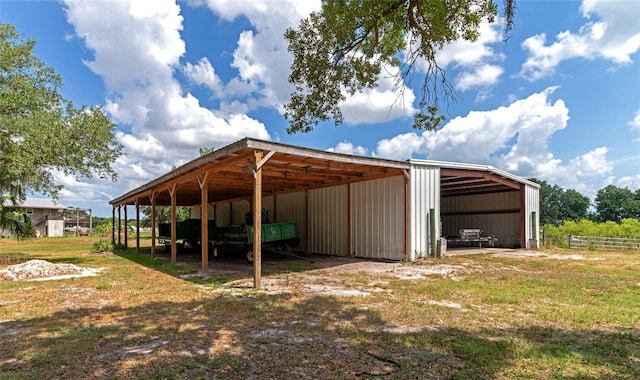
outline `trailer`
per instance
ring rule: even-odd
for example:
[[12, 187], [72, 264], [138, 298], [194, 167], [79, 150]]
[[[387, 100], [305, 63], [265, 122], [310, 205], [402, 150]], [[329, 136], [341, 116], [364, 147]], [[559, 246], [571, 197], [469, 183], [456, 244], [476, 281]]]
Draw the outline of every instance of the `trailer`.
[[[200, 224], [201, 223], [199, 219], [188, 219], [176, 223], [176, 243], [178, 251], [183, 251], [186, 245], [193, 247], [199, 247], [199, 243], [201, 238], [200, 233], [201, 229]], [[158, 243], [164, 245], [167, 250], [171, 249], [171, 223], [160, 223], [158, 226]]]
[[[208, 220], [208, 252], [215, 258], [221, 258], [234, 251], [243, 251], [248, 262], [253, 262], [253, 227], [242, 225], [230, 225], [222, 227], [217, 226], [215, 220]], [[292, 250], [299, 246], [300, 239], [298, 235], [296, 222], [284, 222], [280, 223], [270, 223], [262, 224], [261, 235], [262, 249], [266, 252], [274, 253], [283, 256], [297, 256]], [[188, 219], [176, 223], [176, 237], [178, 252], [183, 251], [186, 245], [198, 249], [201, 243], [201, 221], [197, 219]], [[167, 250], [171, 250], [171, 224], [162, 222], [159, 226], [158, 242], [165, 246]]]
[[[274, 253], [285, 256], [294, 256], [301, 258], [300, 256], [294, 254], [293, 249], [299, 246], [300, 240], [297, 234], [297, 227], [295, 222], [286, 222], [282, 223], [277, 223], [263, 224], [261, 228], [261, 248], [265, 251]], [[251, 249], [247, 250], [246, 257], [249, 262], [253, 262], [253, 226], [248, 226], [248, 244], [251, 245]]]
[[456, 237], [447, 237], [447, 246], [460, 245], [473, 245], [478, 244], [481, 249], [483, 244], [483, 243], [487, 243], [490, 247], [494, 247], [494, 244], [499, 240], [494, 236], [482, 236], [483, 231], [478, 228], [467, 228], [459, 230], [459, 235]]
[[[299, 246], [300, 240], [297, 233], [297, 227], [296, 222], [283, 222], [281, 223], [272, 223], [262, 224], [261, 231], [261, 246], [264, 251], [277, 254], [283, 256], [293, 256], [300, 257], [294, 253], [293, 249]], [[230, 251], [239, 249], [244, 251], [247, 262], [253, 262], [253, 238], [254, 230], [253, 226], [228, 226], [221, 228], [220, 232], [215, 238], [210, 241], [210, 252], [212, 252], [214, 257], [222, 257]]]

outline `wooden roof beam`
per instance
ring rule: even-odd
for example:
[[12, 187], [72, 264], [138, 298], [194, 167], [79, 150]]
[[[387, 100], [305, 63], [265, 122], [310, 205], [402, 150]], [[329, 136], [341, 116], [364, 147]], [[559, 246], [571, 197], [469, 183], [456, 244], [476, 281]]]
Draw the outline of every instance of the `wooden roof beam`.
[[490, 180], [501, 184], [508, 187], [519, 190], [521, 186], [517, 182], [507, 179], [491, 173], [480, 171], [467, 170], [457, 169], [451, 169], [441, 168], [441, 177], [461, 177], [478, 178], [482, 178]]

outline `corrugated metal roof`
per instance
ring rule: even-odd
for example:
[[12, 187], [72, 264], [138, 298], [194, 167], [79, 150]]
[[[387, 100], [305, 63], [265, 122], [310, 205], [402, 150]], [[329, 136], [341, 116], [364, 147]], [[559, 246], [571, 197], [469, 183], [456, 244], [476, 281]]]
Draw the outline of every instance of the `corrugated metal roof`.
[[490, 165], [462, 163], [430, 160], [410, 159], [409, 162], [413, 164], [432, 166], [443, 168], [465, 170], [482, 171], [490, 173], [524, 184], [538, 188], [540, 188], [540, 185], [536, 183], [515, 175], [503, 170], [498, 169]]
[[154, 180], [111, 201], [114, 206], [129, 204], [151, 205], [150, 195], [155, 194], [156, 205], [170, 205], [169, 189], [176, 189], [176, 201], [178, 205], [190, 206], [198, 204], [201, 198], [200, 181], [207, 175], [208, 202], [236, 199], [250, 199], [253, 193], [252, 167], [254, 159], [254, 152], [263, 152], [262, 189], [264, 195], [277, 194], [334, 186], [368, 180], [408, 174], [411, 165], [422, 165], [440, 168], [442, 181], [442, 196], [453, 195], [460, 193], [481, 193], [519, 189], [520, 183], [539, 188], [537, 184], [491, 166], [424, 160], [401, 161], [343, 154], [248, 138], [245, 138], [194, 160]]
[[435, 167], [439, 169], [441, 180], [441, 196], [445, 197], [469, 194], [479, 194], [506, 191], [518, 191], [522, 185], [537, 188], [541, 187], [538, 184], [489, 165], [471, 164], [424, 160], [416, 160], [412, 159], [410, 164], [428, 167]]
[[406, 162], [336, 153], [253, 139], [245, 138], [190, 162], [110, 202], [113, 205], [133, 204], [137, 201], [141, 206], [150, 204], [149, 196], [154, 192], [157, 205], [170, 205], [169, 189], [176, 185], [177, 205], [193, 206], [200, 202], [201, 193], [200, 182], [206, 173], [209, 202], [234, 199], [250, 198], [253, 193], [252, 167], [254, 163], [254, 152], [263, 152], [262, 179], [262, 190], [265, 195], [327, 187], [367, 180], [402, 175], [403, 170], [408, 170], [410, 165]]
[[65, 209], [68, 207], [61, 204], [56, 201], [51, 199], [41, 198], [25, 198], [27, 199], [18, 206], [25, 208], [52, 209]]

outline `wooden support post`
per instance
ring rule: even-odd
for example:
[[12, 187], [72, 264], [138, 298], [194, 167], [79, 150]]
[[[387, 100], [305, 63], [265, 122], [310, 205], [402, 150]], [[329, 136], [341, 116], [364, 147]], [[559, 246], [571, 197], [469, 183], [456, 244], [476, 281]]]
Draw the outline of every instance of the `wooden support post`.
[[536, 220], [537, 220], [535, 211], [534, 211], [532, 212], [531, 213], [531, 237], [532, 239], [537, 241], [538, 239], [538, 233], [536, 225]]
[[531, 212], [530, 223], [531, 237], [529, 241], [528, 242], [528, 249], [538, 249], [538, 231], [536, 227], [536, 213], [537, 212], [533, 211]]
[[258, 167], [264, 154], [260, 151], [254, 152], [255, 164], [254, 178], [253, 197], [253, 259], [254, 281], [254, 286], [257, 290], [261, 288], [261, 230], [262, 190], [262, 174], [261, 167]]
[[305, 238], [306, 242], [305, 247], [305, 253], [308, 255], [310, 251], [310, 246], [309, 225], [309, 219], [310, 221], [309, 213], [309, 195], [308, 190], [304, 189], [305, 201]]
[[118, 246], [120, 247], [122, 243], [121, 238], [121, 209], [122, 205], [118, 206]]
[[128, 248], [128, 216], [127, 212], [128, 208], [126, 204], [124, 206], [124, 244], [125, 248]]
[[115, 213], [116, 208], [114, 205], [112, 208], [112, 244], [114, 245], [116, 244], [115, 235]]
[[177, 259], [177, 218], [176, 213], [177, 203], [176, 184], [172, 184], [169, 190], [171, 201], [171, 264], [176, 264]]
[[152, 226], [151, 235], [151, 258], [155, 258], [156, 248], [156, 200], [155, 193], [151, 193], [150, 197], [151, 203], [151, 228]]
[[136, 254], [140, 254], [140, 209], [139, 200], [137, 199], [135, 200], [136, 216]]
[[198, 181], [201, 191], [201, 250], [202, 272], [204, 273], [208, 272], [208, 245], [209, 240], [208, 235], [208, 208], [209, 204], [208, 199], [208, 187], [207, 182], [208, 176], [208, 172], [205, 172], [202, 178], [198, 177]]
[[274, 193], [273, 196], [273, 208], [271, 218], [271, 223], [278, 223], [277, 210], [277, 194]]
[[347, 241], [348, 248], [347, 256], [351, 257], [355, 255], [355, 251], [353, 250], [352, 243], [352, 224], [351, 201], [351, 183], [347, 183], [347, 187]]

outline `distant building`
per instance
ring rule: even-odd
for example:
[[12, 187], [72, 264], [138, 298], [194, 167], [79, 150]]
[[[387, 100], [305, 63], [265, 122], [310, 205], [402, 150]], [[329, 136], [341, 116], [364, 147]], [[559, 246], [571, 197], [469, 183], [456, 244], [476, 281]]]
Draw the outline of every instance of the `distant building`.
[[30, 218], [36, 232], [36, 236], [60, 237], [64, 235], [65, 231], [80, 234], [85, 234], [91, 231], [91, 209], [74, 208], [63, 205], [51, 199], [39, 198], [28, 198], [18, 206], [20, 210]]
[[19, 205], [20, 210], [30, 218], [38, 236], [50, 236], [54, 237], [63, 236], [64, 232], [64, 210], [68, 207], [50, 199], [32, 198], [28, 198]]

